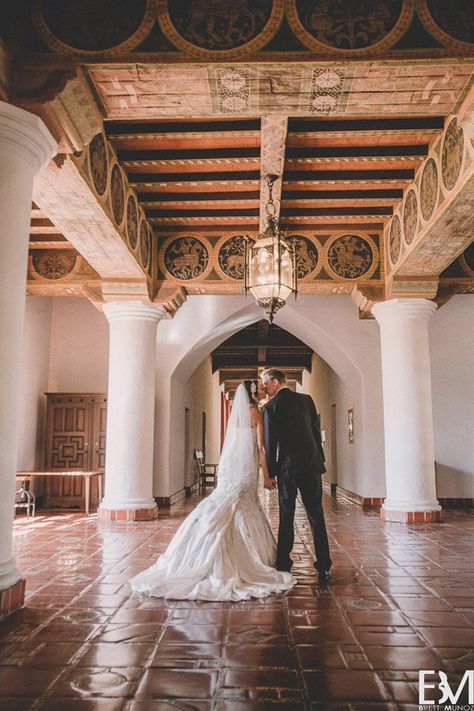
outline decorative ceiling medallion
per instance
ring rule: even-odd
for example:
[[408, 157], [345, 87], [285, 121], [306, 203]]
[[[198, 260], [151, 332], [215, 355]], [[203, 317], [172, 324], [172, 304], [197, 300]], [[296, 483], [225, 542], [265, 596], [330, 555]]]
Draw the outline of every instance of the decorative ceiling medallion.
[[459, 258], [459, 262], [464, 272], [470, 277], [474, 277], [474, 243], [472, 243], [464, 252]]
[[127, 228], [127, 233], [129, 244], [132, 249], [135, 249], [137, 243], [138, 237], [138, 217], [137, 204], [136, 199], [134, 195], [129, 195], [127, 202], [127, 220], [126, 224]]
[[117, 163], [113, 167], [111, 177], [111, 186], [110, 193], [111, 205], [114, 218], [117, 225], [119, 225], [123, 222], [125, 208], [124, 193], [124, 182], [122, 174]]
[[190, 236], [173, 238], [164, 246], [160, 260], [160, 266], [173, 277], [180, 280], [191, 280], [206, 276], [211, 267], [210, 258], [210, 247], [203, 240]]
[[34, 0], [32, 11], [33, 23], [40, 36], [51, 49], [58, 53], [88, 56], [94, 54], [109, 56], [122, 54], [131, 50], [144, 40], [151, 30], [155, 20], [154, 0], [89, 0]]
[[296, 253], [296, 267], [298, 280], [303, 280], [310, 276], [313, 276], [321, 265], [319, 255], [317, 244], [308, 237], [295, 234], [290, 235], [285, 235], [285, 241], [292, 246]]
[[92, 140], [89, 145], [89, 154], [90, 172], [95, 189], [99, 196], [104, 195], [107, 186], [108, 160], [107, 150], [104, 137], [102, 133], [98, 133]]
[[354, 234], [343, 234], [332, 238], [326, 243], [325, 247], [326, 261], [328, 270], [333, 273], [336, 277], [349, 280], [357, 279], [363, 277], [367, 279], [373, 274], [377, 266], [377, 260], [375, 256], [377, 252], [376, 246], [373, 240], [367, 235], [362, 236]]
[[444, 0], [417, 0], [417, 11], [423, 24], [430, 34], [446, 47], [458, 51], [467, 51], [472, 52], [474, 48], [474, 5], [471, 0], [452, 0], [448, 2]]
[[420, 198], [421, 212], [424, 220], [428, 221], [433, 214], [436, 205], [438, 193], [438, 170], [435, 162], [433, 158], [429, 158], [424, 167], [421, 179], [420, 188]]
[[288, 0], [288, 20], [293, 31], [307, 47], [320, 53], [346, 55], [350, 54], [359, 56], [390, 48], [403, 36], [412, 19], [415, 0], [374, 0], [368, 3], [357, 0]]
[[457, 119], [453, 118], [447, 129], [444, 137], [442, 153], [442, 176], [443, 182], [447, 190], [452, 190], [456, 183], [460, 173], [463, 158], [464, 136], [462, 127], [457, 125]]
[[33, 272], [43, 279], [50, 281], [55, 281], [63, 279], [70, 276], [77, 265], [78, 260], [76, 255], [72, 255], [52, 253], [45, 253], [31, 257], [31, 267]]
[[[221, 274], [224, 278], [228, 278], [240, 281], [244, 279], [244, 265], [245, 239], [243, 235], [236, 235], [229, 238], [223, 238], [217, 243], [216, 248], [217, 258], [216, 271]], [[254, 243], [254, 239], [249, 240]]]
[[284, 12], [284, 0], [214, 0], [210, 2], [203, 0], [158, 0], [158, 18], [162, 31], [175, 46], [184, 51], [203, 58], [223, 58], [240, 57], [262, 48], [274, 36], [282, 21]]
[[415, 236], [418, 224], [418, 203], [416, 194], [414, 189], [410, 189], [406, 196], [403, 211], [403, 232], [405, 241], [408, 245], [411, 244]]
[[400, 219], [399, 219], [398, 215], [395, 215], [392, 220], [390, 227], [389, 240], [389, 250], [390, 260], [393, 266], [397, 263], [400, 256], [401, 250], [401, 232], [402, 232]]
[[245, 68], [220, 68], [215, 70], [215, 77], [217, 92], [218, 110], [223, 113], [235, 113], [240, 114], [249, 110], [250, 100], [250, 70]]
[[152, 257], [153, 251], [153, 244], [154, 232], [149, 223], [148, 225], [148, 236], [150, 248], [149, 253], [148, 265], [148, 269], [147, 270], [150, 277], [154, 276], [153, 275], [153, 261]]
[[141, 264], [146, 271], [149, 263], [151, 250], [151, 237], [147, 222], [143, 220], [140, 225], [140, 235], [139, 252], [140, 260]]
[[309, 110], [314, 113], [327, 114], [338, 109], [343, 92], [345, 75], [346, 69], [336, 69], [331, 67], [313, 69], [312, 75]]

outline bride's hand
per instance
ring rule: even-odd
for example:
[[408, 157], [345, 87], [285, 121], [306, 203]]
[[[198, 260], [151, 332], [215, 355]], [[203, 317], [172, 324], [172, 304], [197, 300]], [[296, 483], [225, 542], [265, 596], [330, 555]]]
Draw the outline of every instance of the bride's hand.
[[265, 488], [269, 490], [271, 490], [275, 489], [276, 484], [275, 480], [269, 477], [267, 478], [265, 478], [264, 487]]

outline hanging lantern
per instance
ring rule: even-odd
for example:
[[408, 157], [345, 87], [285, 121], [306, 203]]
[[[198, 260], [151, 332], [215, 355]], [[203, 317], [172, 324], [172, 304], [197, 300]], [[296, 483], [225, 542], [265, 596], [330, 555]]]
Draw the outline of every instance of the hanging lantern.
[[266, 207], [266, 226], [264, 231], [253, 244], [247, 237], [245, 244], [245, 295], [250, 291], [260, 306], [265, 310], [272, 324], [275, 312], [284, 306], [288, 298], [292, 293], [297, 296], [297, 283], [296, 254], [294, 249], [285, 243], [275, 214], [276, 209], [272, 196], [273, 185], [278, 176], [267, 176], [269, 198]]

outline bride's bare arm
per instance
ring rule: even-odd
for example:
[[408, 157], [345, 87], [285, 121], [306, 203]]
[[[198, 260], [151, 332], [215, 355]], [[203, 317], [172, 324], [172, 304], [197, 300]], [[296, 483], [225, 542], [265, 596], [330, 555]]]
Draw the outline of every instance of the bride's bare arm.
[[270, 477], [266, 457], [264, 438], [263, 417], [259, 410], [256, 407], [256, 414], [257, 440], [260, 463], [264, 476], [264, 484], [265, 488], [273, 489], [275, 485], [275, 481]]

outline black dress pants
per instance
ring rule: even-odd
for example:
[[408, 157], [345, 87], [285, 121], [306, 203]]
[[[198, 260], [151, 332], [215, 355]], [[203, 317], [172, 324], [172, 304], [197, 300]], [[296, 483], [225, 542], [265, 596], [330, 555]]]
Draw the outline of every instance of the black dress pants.
[[320, 474], [298, 477], [281, 475], [277, 478], [279, 498], [279, 524], [276, 567], [280, 569], [290, 569], [292, 564], [290, 555], [294, 542], [294, 521], [296, 498], [299, 489], [312, 533], [316, 557], [315, 567], [320, 572], [329, 570], [332, 564], [330, 556], [328, 540], [322, 503], [322, 483]]

